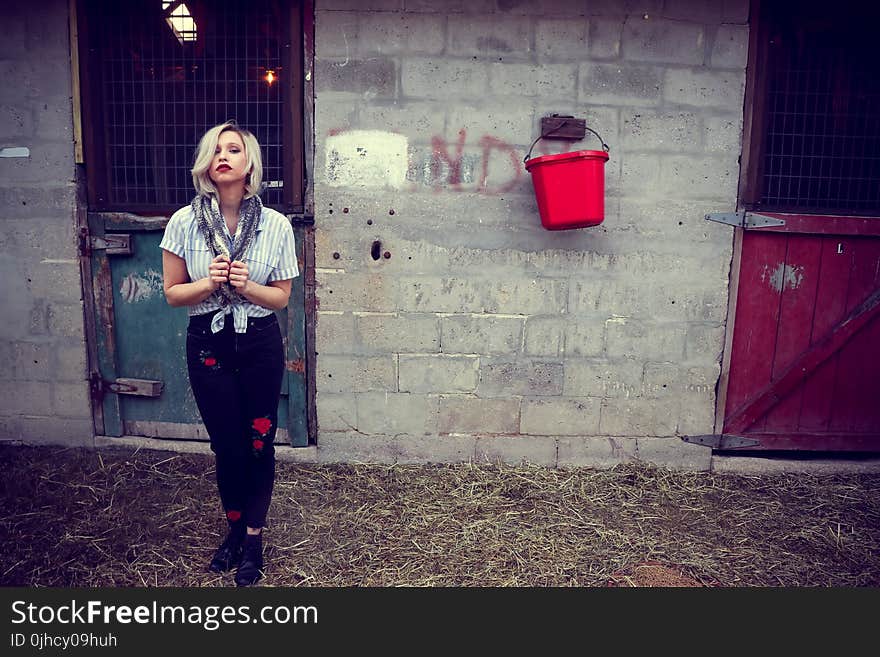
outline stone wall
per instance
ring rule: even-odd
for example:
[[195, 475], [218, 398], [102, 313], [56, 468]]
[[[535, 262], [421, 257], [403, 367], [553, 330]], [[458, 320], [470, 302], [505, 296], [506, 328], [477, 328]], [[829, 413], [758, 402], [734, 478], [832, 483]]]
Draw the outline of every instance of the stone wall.
[[84, 339], [82, 294], [75, 234], [75, 174], [72, 113], [68, 13], [67, 0], [49, 0], [38, 5], [18, 0], [4, 4], [5, 37], [0, 41], [0, 199], [0, 270], [3, 320], [0, 324], [0, 359], [5, 365], [0, 388], [0, 435], [2, 439], [80, 445], [94, 442], [86, 376], [86, 348]]
[[[748, 1], [555, 2], [386, 0], [369, 3], [323, 0], [316, 5], [316, 153], [315, 180], [319, 457], [323, 460], [411, 461], [526, 460], [547, 465], [610, 464], [634, 458], [685, 467], [706, 467], [710, 450], [681, 442], [680, 435], [711, 433], [726, 318], [732, 229], [704, 221], [704, 213], [736, 208], [748, 29]], [[524, 156], [540, 131], [540, 118], [556, 112], [582, 118], [612, 147], [605, 170], [606, 220], [598, 227], [553, 232], [542, 229]], [[540, 141], [532, 155], [600, 148], [590, 134], [583, 142]]]

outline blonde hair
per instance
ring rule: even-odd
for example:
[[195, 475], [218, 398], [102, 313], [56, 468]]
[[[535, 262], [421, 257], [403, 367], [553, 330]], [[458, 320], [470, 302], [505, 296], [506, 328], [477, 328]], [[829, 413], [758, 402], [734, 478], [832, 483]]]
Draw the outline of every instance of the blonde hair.
[[249, 174], [245, 181], [245, 193], [244, 198], [249, 198], [258, 194], [260, 190], [262, 181], [262, 162], [261, 151], [258, 141], [251, 132], [241, 127], [233, 120], [229, 120], [208, 130], [202, 137], [197, 148], [194, 164], [191, 171], [194, 186], [197, 194], [207, 196], [217, 195], [217, 189], [214, 183], [210, 178], [209, 171], [221, 134], [228, 131], [232, 131], [239, 135], [242, 141], [247, 159]]

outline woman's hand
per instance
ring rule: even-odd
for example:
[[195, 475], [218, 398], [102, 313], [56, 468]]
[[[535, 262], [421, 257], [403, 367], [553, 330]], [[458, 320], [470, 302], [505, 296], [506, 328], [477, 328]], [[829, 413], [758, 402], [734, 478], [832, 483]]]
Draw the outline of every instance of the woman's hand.
[[244, 293], [248, 283], [248, 269], [246, 263], [237, 260], [232, 262], [229, 268], [229, 281], [232, 286], [238, 289], [239, 292]]
[[213, 290], [217, 290], [223, 283], [229, 282], [230, 270], [230, 265], [228, 257], [223, 255], [219, 255], [214, 258], [209, 266], [209, 277]]

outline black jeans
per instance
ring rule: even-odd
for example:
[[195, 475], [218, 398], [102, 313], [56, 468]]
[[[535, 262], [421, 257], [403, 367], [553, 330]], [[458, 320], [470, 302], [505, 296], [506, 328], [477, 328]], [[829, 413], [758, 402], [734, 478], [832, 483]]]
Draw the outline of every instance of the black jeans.
[[249, 318], [247, 332], [239, 335], [234, 332], [232, 315], [227, 315], [224, 329], [213, 335], [210, 329], [212, 313], [190, 318], [186, 341], [187, 363], [191, 388], [210, 438], [211, 449], [216, 454], [216, 476], [221, 501], [230, 523], [244, 520], [248, 527], [263, 528], [271, 499], [275, 475], [274, 441], [277, 425], [277, 414], [284, 368], [283, 342], [275, 314], [260, 318]]

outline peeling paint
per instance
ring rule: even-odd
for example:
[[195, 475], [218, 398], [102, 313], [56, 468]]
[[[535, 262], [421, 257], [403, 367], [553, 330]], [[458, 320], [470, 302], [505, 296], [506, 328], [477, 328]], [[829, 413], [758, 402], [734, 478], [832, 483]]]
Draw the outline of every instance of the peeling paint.
[[291, 372], [300, 373], [305, 373], [305, 363], [303, 359], [297, 359], [293, 360], [286, 360], [286, 369]]
[[107, 341], [103, 344], [108, 353], [116, 353], [115, 334], [114, 326], [115, 322], [113, 307], [112, 277], [108, 258], [100, 258], [99, 270], [95, 278], [96, 304], [98, 313], [100, 317], [100, 324], [104, 329], [99, 336], [99, 342], [103, 339]]
[[765, 265], [761, 273], [761, 281], [769, 284], [776, 292], [781, 293], [785, 286], [794, 291], [798, 288], [803, 280], [803, 276], [804, 266], [788, 265], [781, 261], [775, 268], [771, 270], [769, 265]]
[[408, 165], [408, 141], [406, 136], [394, 132], [367, 130], [352, 130], [329, 136], [326, 140], [325, 174], [329, 185], [338, 187], [401, 188], [406, 180]]
[[450, 186], [454, 188], [461, 184], [469, 185], [475, 183], [477, 179], [476, 172], [480, 165], [481, 160], [479, 156], [472, 154], [462, 154], [456, 161], [454, 166], [450, 163], [449, 159], [434, 151], [418, 154], [414, 154], [413, 159], [409, 164], [407, 174], [407, 180], [433, 187]]
[[349, 63], [350, 47], [345, 31], [343, 29], [342, 34], [345, 44], [345, 61], [340, 63], [336, 64], [336, 66], [341, 68], [346, 66]]
[[161, 293], [163, 289], [163, 282], [162, 275], [158, 272], [154, 270], [148, 270], [141, 275], [133, 272], [128, 274], [122, 281], [119, 292], [123, 301], [127, 303], [136, 303], [148, 300], [158, 293]]

